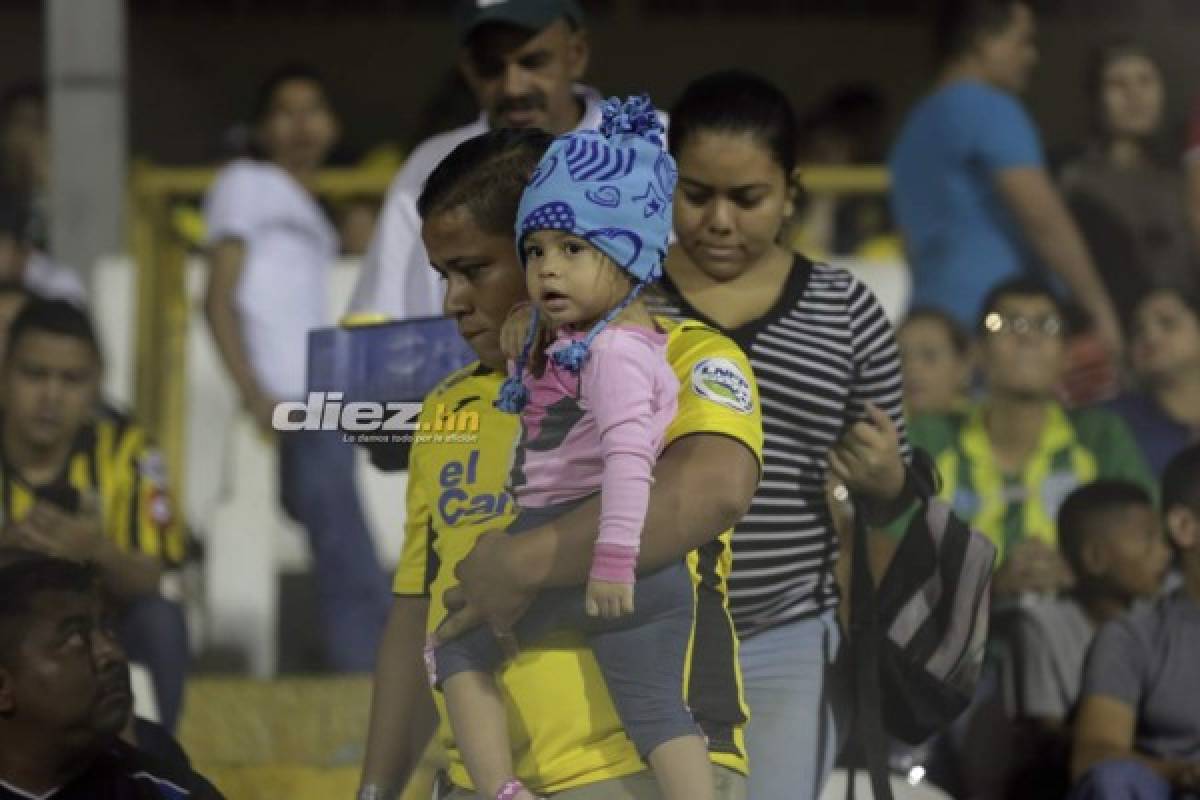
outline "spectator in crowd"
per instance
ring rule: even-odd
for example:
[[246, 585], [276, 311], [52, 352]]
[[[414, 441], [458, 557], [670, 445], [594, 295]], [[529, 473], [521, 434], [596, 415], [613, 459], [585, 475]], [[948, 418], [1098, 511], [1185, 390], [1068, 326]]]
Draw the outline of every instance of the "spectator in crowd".
[[23, 83], [11, 87], [0, 98], [0, 196], [10, 196], [32, 209], [29, 234], [38, 246], [46, 246], [48, 234], [44, 211], [49, 175], [49, 155], [48, 118], [44, 88], [39, 83]]
[[[127, 679], [128, 698], [127, 709], [127, 721], [120, 734], [122, 739], [147, 754], [171, 766], [190, 771], [191, 765], [186, 753], [172, 735], [156, 722], [136, 716], [134, 712], [134, 701], [131, 685]], [[0, 571], [17, 564], [35, 565], [47, 558], [44, 554], [33, 551], [0, 546]], [[111, 616], [111, 599], [105, 598], [105, 614]], [[125, 655], [122, 650], [119, 655], [124, 663]], [[127, 676], [129, 671], [126, 663]]]
[[1134, 435], [1155, 474], [1161, 475], [1170, 457], [1200, 436], [1200, 295], [1185, 295], [1174, 289], [1159, 289], [1143, 297], [1134, 308], [1130, 355], [1134, 371], [1140, 384], [1140, 390], [1129, 392], [1108, 403], [1108, 407], [1122, 417]]
[[910, 421], [910, 440], [933, 455], [942, 477], [942, 495], [960, 516], [994, 541], [1000, 565], [994, 585], [996, 593], [1053, 592], [1069, 581], [1069, 573], [1057, 552], [1054, 519], [1063, 500], [1077, 486], [1101, 478], [1124, 478], [1151, 489], [1154, 484], [1137, 446], [1124, 424], [1110, 412], [1098, 409], [1067, 411], [1056, 401], [1054, 391], [1061, 378], [1064, 350], [1063, 312], [1055, 295], [1040, 282], [1018, 278], [995, 287], [985, 299], [977, 330], [977, 351], [985, 388], [984, 397], [960, 413], [923, 415]]
[[1061, 596], [1022, 608], [1015, 634], [1017, 713], [1060, 731], [1078, 699], [1087, 650], [1097, 627], [1129, 610], [1137, 599], [1154, 597], [1162, 587], [1170, 555], [1158, 521], [1153, 499], [1144, 487], [1125, 480], [1101, 479], [1075, 489], [1064, 501], [1058, 515], [1058, 546], [1075, 579], [1071, 588]]
[[355, 484], [355, 453], [337, 431], [274, 432], [272, 418], [277, 402], [305, 398], [308, 332], [329, 322], [328, 272], [337, 256], [337, 237], [312, 191], [312, 181], [339, 132], [321, 77], [305, 66], [288, 66], [273, 74], [261, 88], [255, 115], [259, 145], [267, 160], [238, 160], [221, 171], [206, 200], [206, 217], [210, 267], [206, 312], [217, 347], [246, 407], [264, 435], [278, 442], [280, 499], [286, 512], [306, 529], [314, 559], [326, 661], [337, 671], [369, 672], [388, 608], [387, 586]]
[[906, 413], [909, 417], [925, 413], [949, 413], [962, 410], [967, 404], [967, 394], [972, 374], [971, 341], [969, 336], [953, 317], [941, 310], [930, 308], [919, 308], [910, 312], [897, 333], [903, 375]]
[[1089, 81], [1090, 99], [1094, 106], [1095, 131], [1085, 152], [1062, 169], [1059, 183], [1124, 325], [1129, 323], [1135, 302], [1153, 287], [1174, 287], [1188, 292], [1200, 287], [1200, 255], [1188, 220], [1183, 179], [1176, 166], [1159, 160], [1157, 149], [1165, 102], [1161, 69], [1142, 45], [1124, 40], [1103, 47], [1095, 54]]
[[1183, 586], [1154, 603], [1108, 623], [1100, 629], [1087, 659], [1072, 758], [1073, 773], [1080, 780], [1072, 797], [1081, 800], [1167, 800], [1200, 796], [1200, 693], [1197, 689], [1197, 666], [1200, 662], [1200, 446], [1194, 445], [1170, 460], [1162, 481], [1162, 508], [1166, 530], [1183, 573]]
[[[794, 249], [813, 258], [835, 256], [898, 260], [901, 256], [886, 198], [876, 195], [802, 194], [799, 198], [797, 213], [786, 229], [785, 238]], [[884, 94], [874, 85], [854, 83], [835, 87], [800, 121], [799, 144], [799, 164], [804, 165], [880, 165], [886, 154], [882, 136], [887, 124], [888, 108]]]
[[151, 671], [163, 724], [172, 729], [180, 710], [189, 655], [183, 610], [177, 601], [178, 579], [173, 570], [184, 560], [186, 542], [181, 519], [174, 513], [161, 455], [147, 443], [145, 434], [131, 419], [97, 406], [102, 367], [98, 343], [87, 315], [67, 302], [31, 299], [12, 323], [0, 378], [0, 465], [0, 511], [6, 521], [0, 543], [96, 564], [105, 587], [118, 601], [120, 638], [127, 652]]
[[888, 159], [893, 179], [892, 202], [913, 274], [913, 303], [942, 308], [968, 327], [975, 321], [985, 295], [993, 286], [1043, 265], [1063, 281], [1090, 316], [1101, 338], [1114, 353], [1120, 351], [1121, 335], [1118, 321], [1082, 239], [1046, 171], [1039, 137], [1016, 97], [1024, 88], [1036, 58], [1033, 11], [1022, 0], [957, 0], [945, 3], [938, 29], [938, 47], [944, 65], [937, 85], [910, 113]]
[[121, 731], [127, 728], [132, 705], [128, 667], [100, 589], [105, 581], [94, 568], [73, 561], [40, 555], [11, 557], [11, 550], [0, 555], [0, 703], [0, 800], [23, 800], [34, 797], [50, 800], [90, 800], [101, 797], [116, 800], [184, 799], [219, 800], [221, 794], [186, 765], [160, 760], [122, 740]]
[[590, 54], [583, 14], [576, 0], [502, 0], [488, 3], [458, 0], [456, 21], [459, 39], [459, 68], [482, 110], [476, 122], [432, 137], [414, 148], [390, 187], [350, 305], [350, 312], [376, 312], [396, 319], [441, 315], [443, 286], [439, 283], [423, 248], [416, 200], [431, 170], [459, 143], [495, 127], [538, 128], [557, 135], [576, 129], [595, 128], [599, 124], [603, 99], [596, 91], [576, 83], [586, 72]]
[[[992, 621], [993, 648], [1006, 691], [986, 700], [960, 745], [970, 797], [1061, 800], [1069, 790], [1070, 720], [1079, 695], [1085, 657], [1097, 626], [1122, 614], [1137, 600], [1153, 597], [1160, 589], [1170, 557], [1150, 495], [1143, 487], [1123, 480], [1100, 479], [1071, 492], [1058, 513], [1058, 548], [1076, 578], [1072, 587], [1061, 595], [1000, 609]], [[978, 744], [986, 736], [987, 748]]]
[[[517, 206], [528, 179], [552, 140], [540, 131], [496, 130], [461, 143], [432, 173], [419, 199], [425, 246], [447, 285], [445, 307], [480, 360], [446, 379], [426, 400], [422, 421], [429, 421], [438, 406], [478, 412], [478, 442], [414, 444], [411, 458], [405, 545], [394, 583], [395, 600], [378, 662], [361, 798], [383, 797], [404, 784], [435, 727], [434, 710], [421, 652], [427, 634], [446, 617], [444, 593], [462, 578], [471, 607], [448, 618], [438, 633], [448, 639], [484, 610], [493, 629], [503, 634], [541, 587], [583, 585], [601, 518], [596, 496], [549, 524], [515, 536], [500, 533], [513, 519], [514, 505], [505, 490], [518, 418], [493, 407], [506, 373], [499, 332], [514, 305], [527, 298], [524, 272], [514, 244]], [[654, 473], [638, 564], [646, 571], [686, 558], [697, 597], [687, 701], [708, 740], [717, 798], [745, 798], [744, 706], [741, 695], [734, 632], [725, 604], [730, 562], [730, 526], [742, 515], [758, 481], [762, 437], [757, 399], [749, 366], [735, 344], [701, 324], [658, 319], [668, 338], [668, 359], [681, 383], [677, 409]], [[521, 652], [497, 674], [508, 715], [516, 772], [530, 790], [568, 800], [660, 797], [655, 781], [624, 732], [592, 653], [580, 635], [568, 632]], [[476, 797], [444, 721], [437, 738], [448, 747], [454, 800]], [[479, 590], [502, 593], [480, 599]]]
[[[756, 75], [733, 71], [712, 74], [691, 83], [671, 111], [671, 150], [680, 168], [673, 216], [678, 241], [669, 254], [662, 286], [664, 310], [704, 322], [732, 337], [746, 353], [761, 384], [765, 441], [763, 480], [733, 539], [734, 566], [730, 581], [730, 607], [741, 642], [740, 657], [751, 718], [746, 741], [751, 762], [750, 797], [817, 798], [845, 734], [849, 699], [834, 670], [843, 637], [837, 622], [839, 595], [835, 570], [841, 545], [824, 491], [831, 476], [847, 484], [883, 517], [904, 483], [905, 442], [900, 364], [893, 330], [872, 292], [845, 270], [813, 262], [779, 244], [780, 229], [792, 209], [796, 121], [788, 99], [778, 88]], [[870, 481], [853, 480], [849, 473], [866, 462], [875, 467]]]
[[46, 297], [61, 298], [85, 307], [87, 303], [87, 293], [79, 274], [72, 268], [57, 264], [32, 243], [33, 219], [25, 199], [18, 195], [0, 193], [0, 280], [21, 283], [33, 291]]

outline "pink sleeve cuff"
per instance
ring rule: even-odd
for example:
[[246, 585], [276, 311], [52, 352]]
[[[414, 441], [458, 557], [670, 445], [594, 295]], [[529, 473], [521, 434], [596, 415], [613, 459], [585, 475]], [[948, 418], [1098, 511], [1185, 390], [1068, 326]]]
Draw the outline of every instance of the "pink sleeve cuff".
[[590, 573], [590, 578], [613, 583], [624, 583], [631, 584], [635, 582], [635, 570], [638, 548], [606, 543], [596, 543]]

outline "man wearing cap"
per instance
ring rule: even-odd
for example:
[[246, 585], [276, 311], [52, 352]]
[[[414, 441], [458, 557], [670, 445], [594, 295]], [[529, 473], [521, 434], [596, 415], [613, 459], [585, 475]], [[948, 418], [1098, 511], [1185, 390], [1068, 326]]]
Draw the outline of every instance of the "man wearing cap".
[[474, 123], [432, 137], [417, 146], [392, 182], [348, 309], [351, 313], [378, 314], [397, 319], [442, 315], [442, 288], [430, 265], [420, 238], [416, 199], [430, 172], [456, 145], [491, 128], [540, 128], [556, 135], [580, 128], [595, 128], [600, 122], [603, 98], [594, 90], [575, 83], [584, 75], [590, 55], [582, 11], [575, 0], [458, 0], [456, 19], [460, 46], [457, 64], [483, 112]]

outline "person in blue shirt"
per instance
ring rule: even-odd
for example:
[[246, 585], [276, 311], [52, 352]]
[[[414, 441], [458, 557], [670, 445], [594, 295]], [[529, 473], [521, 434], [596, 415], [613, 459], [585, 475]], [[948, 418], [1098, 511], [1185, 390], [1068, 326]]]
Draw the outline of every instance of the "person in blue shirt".
[[912, 109], [890, 154], [893, 208], [913, 274], [913, 303], [944, 309], [967, 327], [974, 323], [985, 295], [993, 286], [1044, 265], [1061, 280], [1090, 315], [1098, 335], [1115, 354], [1122, 347], [1119, 323], [1084, 243], [1048, 175], [1038, 134], [1015, 95], [1023, 90], [1036, 60], [1034, 16], [1028, 5], [1017, 0], [964, 0], [947, 4], [937, 30], [944, 69], [932, 91]]

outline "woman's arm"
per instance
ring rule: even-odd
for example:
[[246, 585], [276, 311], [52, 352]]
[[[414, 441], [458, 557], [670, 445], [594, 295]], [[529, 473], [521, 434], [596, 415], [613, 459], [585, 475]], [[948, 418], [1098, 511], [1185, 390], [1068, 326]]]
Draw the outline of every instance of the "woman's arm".
[[275, 400], [261, 389], [246, 350], [239, 317], [236, 308], [236, 293], [244, 265], [245, 249], [240, 240], [226, 239], [215, 244], [209, 251], [210, 272], [205, 301], [205, 313], [221, 358], [237, 387], [244, 406], [254, 417], [260, 429], [264, 432], [272, 431], [272, 416]]

